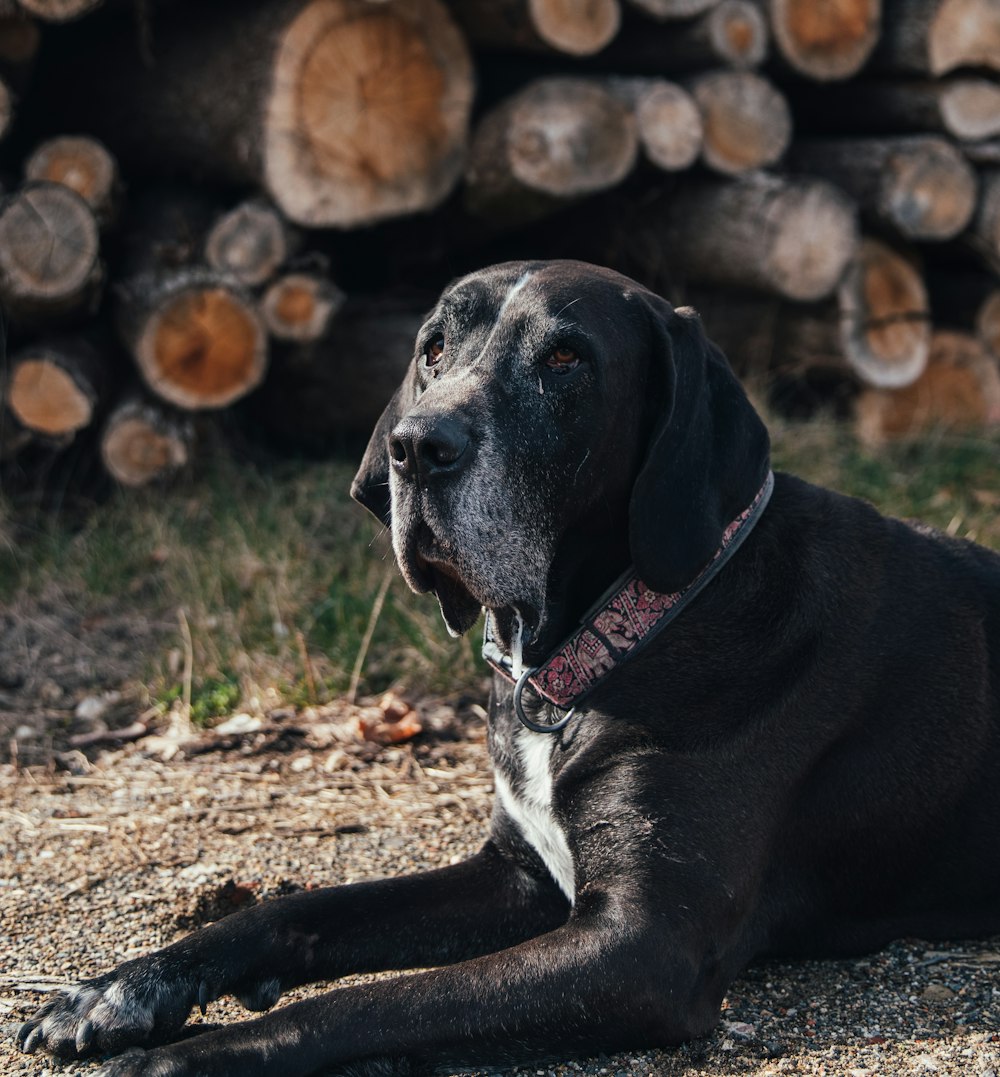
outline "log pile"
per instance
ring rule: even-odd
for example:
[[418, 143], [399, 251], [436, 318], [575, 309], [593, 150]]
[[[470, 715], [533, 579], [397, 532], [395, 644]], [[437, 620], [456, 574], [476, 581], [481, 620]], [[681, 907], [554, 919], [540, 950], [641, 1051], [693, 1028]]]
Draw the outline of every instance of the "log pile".
[[825, 407], [854, 420], [867, 443], [918, 435], [936, 425], [981, 428], [1000, 423], [1000, 0], [218, 0], [208, 5], [191, 0], [0, 0], [0, 294], [7, 344], [0, 373], [0, 479], [33, 475], [36, 462], [86, 450], [118, 484], [143, 485], [194, 464], [201, 432], [225, 414], [227, 427], [320, 451], [368, 432], [410, 358], [413, 335], [436, 292], [456, 274], [505, 258], [578, 257], [609, 264], [696, 308], [741, 375], [767, 384], [777, 405], [799, 415]]

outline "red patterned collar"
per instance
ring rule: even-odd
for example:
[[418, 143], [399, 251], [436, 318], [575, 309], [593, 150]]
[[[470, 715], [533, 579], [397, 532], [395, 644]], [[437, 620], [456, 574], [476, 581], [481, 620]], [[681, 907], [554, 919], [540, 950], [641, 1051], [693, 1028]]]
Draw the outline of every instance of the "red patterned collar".
[[[725, 528], [720, 546], [711, 560], [692, 582], [680, 591], [668, 594], [652, 591], [630, 569], [595, 604], [582, 619], [580, 628], [540, 665], [515, 674], [513, 659], [503, 651], [495, 636], [492, 616], [487, 612], [484, 633], [483, 656], [494, 669], [515, 684], [514, 705], [521, 723], [537, 732], [554, 732], [566, 726], [578, 704], [619, 665], [634, 655], [682, 611], [726, 563], [749, 534], [769, 502], [775, 481], [771, 471], [751, 504]], [[540, 724], [527, 717], [520, 701], [525, 685], [530, 685], [541, 698], [558, 708], [569, 710], [554, 723]]]

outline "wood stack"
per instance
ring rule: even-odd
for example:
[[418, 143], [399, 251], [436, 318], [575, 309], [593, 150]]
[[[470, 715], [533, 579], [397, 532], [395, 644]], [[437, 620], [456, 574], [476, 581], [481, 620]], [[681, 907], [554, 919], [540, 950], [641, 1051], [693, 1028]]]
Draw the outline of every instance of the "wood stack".
[[0, 378], [0, 476], [32, 475], [32, 461], [90, 446], [116, 481], [139, 486], [195, 462], [198, 430], [221, 411], [246, 428], [319, 449], [367, 432], [410, 359], [413, 334], [436, 291], [459, 272], [512, 257], [583, 257], [622, 269], [681, 303], [693, 303], [740, 373], [770, 382], [777, 403], [797, 413], [825, 406], [854, 417], [869, 444], [943, 425], [983, 427], [1000, 421], [1000, 0], [293, 0], [181, 0], [137, 7], [108, 0], [0, 0], [0, 296], [10, 341]]

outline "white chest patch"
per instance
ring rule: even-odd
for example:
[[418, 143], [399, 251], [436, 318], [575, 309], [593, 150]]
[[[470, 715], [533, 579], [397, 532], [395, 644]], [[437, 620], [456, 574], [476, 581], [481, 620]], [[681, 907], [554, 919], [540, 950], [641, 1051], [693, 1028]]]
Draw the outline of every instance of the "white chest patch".
[[514, 751], [519, 767], [519, 792], [515, 790], [507, 776], [500, 769], [495, 770], [496, 793], [505, 810], [526, 840], [535, 850], [558, 885], [572, 903], [575, 897], [575, 881], [572, 855], [564, 831], [552, 812], [553, 784], [550, 763], [554, 742], [550, 735], [535, 733], [527, 729], [518, 729], [514, 735]]

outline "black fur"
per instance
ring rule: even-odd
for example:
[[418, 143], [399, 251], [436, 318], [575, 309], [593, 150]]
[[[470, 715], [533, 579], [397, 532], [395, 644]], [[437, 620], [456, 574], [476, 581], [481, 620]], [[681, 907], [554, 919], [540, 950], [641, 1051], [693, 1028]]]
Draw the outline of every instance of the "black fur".
[[[432, 971], [329, 992], [249, 1021], [113, 1061], [104, 1073], [118, 1077], [301, 1075], [322, 1072], [392, 1073], [676, 1043], [712, 1028], [731, 979], [755, 957], [861, 953], [904, 934], [935, 938], [1000, 933], [1000, 556], [881, 516], [868, 505], [778, 474], [771, 503], [736, 555], [673, 624], [592, 693], [564, 731], [539, 743], [513, 717], [510, 684], [497, 680], [488, 719], [499, 795], [489, 842], [472, 860], [436, 872], [289, 896], [241, 912], [50, 1003], [22, 1029], [22, 1044], [71, 1056], [169, 1037], [196, 1002], [229, 993], [261, 1003], [293, 985], [362, 971], [427, 967]], [[560, 262], [496, 266], [452, 285], [428, 320], [407, 378], [376, 430], [354, 486], [355, 496], [391, 527], [401, 568], [414, 588], [435, 591], [451, 630], [462, 631], [480, 605], [490, 606], [508, 643], [520, 612], [529, 630], [528, 659], [543, 656], [632, 559], [651, 587], [684, 585], [713, 554], [723, 527], [751, 501], [768, 469], [767, 435], [718, 351], [705, 340], [697, 320], [610, 271]], [[551, 777], [550, 834], [562, 834], [572, 872], [559, 879], [559, 856], [526, 839], [527, 795], [544, 787]], [[580, 363], [552, 370], [553, 350], [574, 352]], [[441, 360], [428, 364], [425, 349], [444, 336]]]

